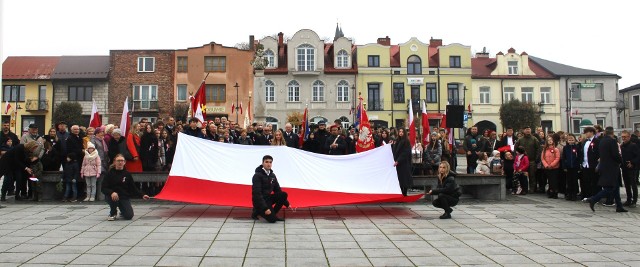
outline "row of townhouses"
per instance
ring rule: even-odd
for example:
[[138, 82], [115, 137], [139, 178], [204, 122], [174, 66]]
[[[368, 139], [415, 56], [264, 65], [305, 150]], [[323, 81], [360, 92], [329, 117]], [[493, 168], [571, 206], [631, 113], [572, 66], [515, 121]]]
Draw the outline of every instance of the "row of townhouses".
[[[502, 130], [498, 113], [501, 104], [515, 98], [539, 105], [542, 125], [545, 129], [579, 132], [581, 125], [592, 123], [617, 127], [640, 127], [640, 123], [630, 124], [628, 114], [638, 111], [638, 94], [622, 97], [618, 95], [618, 75], [573, 67], [519, 52], [513, 48], [491, 55], [484, 50], [473, 55], [470, 46], [454, 43], [446, 44], [440, 39], [431, 39], [426, 42], [413, 38], [394, 45], [388, 36], [380, 38], [374, 43], [356, 45], [337, 27], [333, 41], [321, 39], [316, 32], [306, 29], [300, 30], [285, 40], [283, 33], [257, 40], [250, 36], [247, 48], [228, 47], [213, 42], [202, 46], [176, 50], [112, 50], [104, 56], [8, 57], [2, 65], [2, 103], [10, 102], [17, 111], [14, 115], [15, 127], [21, 133], [31, 123], [38, 124], [42, 135], [52, 124], [52, 114], [57, 103], [75, 100], [81, 104], [88, 123], [93, 101], [97, 103], [103, 122], [118, 124], [125, 98], [129, 97], [134, 121], [148, 117], [151, 121], [173, 115], [177, 104], [188, 103], [190, 94], [194, 93], [205, 78], [207, 119], [223, 116], [242, 121], [231, 107], [251, 106], [252, 120], [269, 122], [276, 127], [283, 127], [290, 115], [308, 108], [311, 122], [342, 120], [345, 125], [354, 123], [356, 107], [360, 97], [372, 123], [385, 127], [406, 125], [409, 104], [418, 113], [422, 102], [426, 102], [430, 125], [438, 126], [448, 104], [465, 106], [465, 126], [477, 125], [484, 129]], [[265, 58], [264, 64], [255, 64], [256, 49]], [[7, 122], [12, 115], [2, 112], [2, 119]]]

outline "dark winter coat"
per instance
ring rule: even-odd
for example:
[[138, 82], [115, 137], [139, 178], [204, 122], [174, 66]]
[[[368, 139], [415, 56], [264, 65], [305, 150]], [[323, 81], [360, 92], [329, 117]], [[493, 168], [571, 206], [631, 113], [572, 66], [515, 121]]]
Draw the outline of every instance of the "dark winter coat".
[[604, 187], [610, 187], [618, 185], [618, 178], [620, 171], [620, 165], [622, 162], [622, 158], [620, 154], [618, 145], [615, 139], [609, 136], [604, 136], [600, 141], [599, 148], [599, 152], [600, 160], [598, 170], [600, 174], [600, 177], [598, 181], [598, 185]]
[[0, 175], [3, 175], [11, 171], [24, 170], [28, 166], [30, 162], [29, 157], [31, 153], [25, 149], [24, 144], [19, 144], [16, 146], [14, 148], [6, 152], [0, 159]]
[[16, 134], [10, 131], [6, 134], [4, 132], [0, 131], [0, 142], [1, 144], [5, 144], [7, 139], [11, 139], [12, 141], [13, 147], [17, 146], [20, 142], [20, 140]]
[[291, 133], [284, 132], [283, 138], [285, 139], [286, 146], [294, 148], [298, 148], [299, 140], [299, 136], [295, 133], [291, 132]]
[[65, 157], [70, 153], [74, 153], [78, 162], [82, 162], [82, 160], [84, 156], [83, 146], [83, 142], [82, 138], [78, 135], [70, 134], [68, 138], [66, 140], [67, 153], [62, 156]]
[[315, 137], [312, 139], [310, 138], [304, 141], [303, 146], [303, 150], [310, 152], [317, 153], [319, 153], [319, 142]]
[[[324, 149], [327, 153], [329, 155], [344, 155], [347, 147], [345, 140], [339, 135], [337, 136], [330, 135], [326, 140], [324, 144]], [[337, 147], [335, 148], [331, 148], [331, 146], [334, 142], [334, 140]]]
[[451, 172], [441, 181], [439, 180], [436, 188], [432, 190], [432, 195], [434, 195], [445, 194], [454, 198], [458, 199], [461, 195], [460, 189], [455, 181], [455, 173]]
[[563, 149], [562, 156], [562, 164], [561, 168], [566, 169], [579, 169], [580, 166], [582, 162], [583, 157], [579, 157], [580, 152], [580, 148], [578, 144], [571, 145], [567, 144]]
[[108, 144], [108, 152], [109, 162], [113, 162], [114, 157], [118, 154], [121, 154], [120, 149], [122, 147], [126, 147], [126, 140], [123, 136], [118, 140], [114, 139], [116, 138], [111, 138], [111, 139]]
[[529, 160], [536, 163], [540, 162], [541, 158], [542, 149], [540, 145], [540, 143], [538, 139], [532, 135], [526, 135], [519, 139], [515, 145], [515, 148], [521, 146], [525, 149], [526, 153], [529, 157]]
[[264, 211], [272, 206], [270, 198], [271, 193], [277, 193], [282, 192], [281, 188], [276, 177], [275, 173], [271, 169], [270, 174], [267, 175], [261, 164], [255, 169], [255, 173], [252, 179], [252, 200], [253, 206], [256, 210], [260, 211]]
[[141, 198], [144, 194], [135, 186], [134, 181], [132, 175], [128, 171], [124, 170], [116, 170], [115, 168], [111, 168], [107, 173], [102, 184], [102, 188], [101, 189], [103, 194], [110, 196], [113, 192], [117, 193], [120, 199], [129, 199], [134, 197]]
[[399, 181], [401, 187], [407, 187], [411, 186], [412, 177], [411, 170], [412, 165], [411, 156], [411, 146], [408, 139], [402, 138], [392, 145], [392, 149], [394, 158], [394, 161], [398, 162], [396, 168]]
[[64, 167], [63, 168], [62, 177], [61, 177], [64, 182], [73, 182], [74, 179], [77, 182], [80, 176], [80, 170], [78, 162], [75, 159], [71, 161], [68, 161], [65, 159]]
[[59, 171], [61, 164], [62, 160], [60, 157], [59, 153], [60, 152], [55, 149], [53, 149], [49, 151], [45, 151], [41, 159], [40, 160], [43, 166], [44, 171]]
[[156, 137], [153, 133], [147, 133], [145, 132], [141, 138], [140, 145], [140, 160], [142, 161], [143, 171], [154, 171], [156, 165], [158, 161], [158, 141]]
[[631, 142], [623, 143], [621, 146], [622, 157], [623, 161], [622, 166], [623, 169], [629, 169], [625, 166], [627, 166], [627, 162], [630, 162], [635, 170], [640, 169], [640, 148], [634, 143], [630, 141]]
[[598, 165], [598, 161], [600, 157], [599, 152], [599, 146], [601, 139], [599, 138], [593, 137], [590, 145], [585, 152], [584, 147], [584, 145], [586, 141], [586, 140], [578, 144], [578, 148], [579, 152], [578, 157], [580, 158], [581, 164], [584, 163], [584, 154], [587, 153], [588, 161], [589, 168], [594, 169]]

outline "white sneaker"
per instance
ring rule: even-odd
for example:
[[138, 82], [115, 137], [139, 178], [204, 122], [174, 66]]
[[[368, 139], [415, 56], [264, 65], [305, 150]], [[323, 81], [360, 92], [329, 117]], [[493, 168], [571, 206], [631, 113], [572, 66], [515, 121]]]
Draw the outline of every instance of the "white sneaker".
[[91, 198], [87, 197], [82, 201], [86, 202], [90, 200], [89, 199]]
[[90, 198], [89, 199], [90, 202], [94, 202], [96, 200], [93, 198], [94, 197]]
[[116, 220], [116, 216], [115, 215], [113, 216], [108, 216], [108, 219], [106, 220], [111, 221], [115, 221]]

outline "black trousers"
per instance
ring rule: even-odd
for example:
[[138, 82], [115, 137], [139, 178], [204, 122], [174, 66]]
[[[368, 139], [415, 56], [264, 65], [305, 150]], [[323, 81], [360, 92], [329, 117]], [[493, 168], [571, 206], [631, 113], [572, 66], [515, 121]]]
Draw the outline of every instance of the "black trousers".
[[638, 174], [638, 170], [623, 168], [622, 171], [623, 178], [625, 186], [627, 198], [627, 202], [630, 203], [637, 203], [638, 195], [638, 185], [637, 180]]
[[122, 216], [126, 220], [130, 220], [133, 218], [134, 214], [130, 199], [123, 199], [121, 198], [117, 201], [113, 201], [110, 195], [105, 195], [105, 200], [108, 204], [110, 208], [110, 212], [109, 216], [116, 216], [117, 214], [117, 209], [120, 209], [120, 212]]
[[446, 194], [438, 194], [438, 198], [433, 201], [433, 205], [438, 208], [442, 208], [446, 213], [451, 213], [452, 211], [451, 207], [455, 206], [458, 204], [459, 198], [456, 198]]
[[578, 191], [578, 169], [570, 168], [572, 169], [567, 169], [567, 171], [565, 175], [566, 179], [566, 195], [571, 197], [575, 197], [577, 195]]
[[551, 191], [555, 193], [558, 193], [558, 183], [559, 169], [545, 169], [544, 171], [544, 175], [549, 185], [549, 191]]
[[10, 192], [14, 190], [14, 182], [22, 175], [22, 171], [20, 170], [9, 170], [4, 174], [3, 185], [2, 183], [1, 194], [6, 197], [8, 191], [9, 192]]
[[586, 168], [582, 169], [582, 175], [580, 181], [580, 191], [583, 198], [587, 198], [592, 196], [599, 192], [597, 185], [598, 177], [597, 173], [595, 172], [595, 168]]
[[285, 191], [277, 193], [271, 194], [266, 197], [265, 201], [270, 208], [271, 214], [267, 215], [265, 214], [266, 210], [256, 210], [255, 206], [253, 209], [253, 214], [261, 216], [271, 223], [275, 223], [277, 220], [277, 214], [281, 208], [289, 203], [287, 199], [288, 195]]

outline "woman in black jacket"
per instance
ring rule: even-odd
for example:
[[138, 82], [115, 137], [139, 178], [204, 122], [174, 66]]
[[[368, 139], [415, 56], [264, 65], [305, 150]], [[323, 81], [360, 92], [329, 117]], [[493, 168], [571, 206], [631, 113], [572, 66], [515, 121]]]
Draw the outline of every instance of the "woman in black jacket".
[[399, 183], [403, 196], [407, 196], [408, 189], [411, 185], [412, 179], [411, 167], [412, 169], [411, 154], [411, 147], [409, 139], [407, 137], [405, 129], [402, 128], [398, 130], [398, 137], [396, 142], [392, 145], [392, 149], [394, 158], [394, 166], [396, 167]]
[[151, 125], [147, 124], [141, 138], [140, 145], [140, 159], [142, 162], [143, 171], [156, 171], [156, 164], [159, 160], [158, 153], [158, 141], [153, 129]]
[[[30, 167], [29, 169], [30, 157], [38, 147], [37, 141], [30, 141], [25, 144], [19, 144], [8, 151], [0, 159], [0, 175], [4, 175], [4, 178], [1, 191], [1, 201], [6, 201], [6, 195], [13, 185], [14, 181], [18, 186], [24, 178], [25, 172], [31, 175], [32, 171]], [[22, 198], [21, 193], [27, 196], [26, 188], [16, 188], [15, 200], [21, 200]]]
[[302, 149], [305, 151], [316, 153], [319, 153], [319, 143], [318, 139], [315, 138], [315, 134], [314, 132], [310, 132], [308, 137], [307, 140], [304, 141]]
[[440, 163], [438, 170], [438, 175], [439, 181], [436, 189], [433, 189], [428, 192], [429, 195], [438, 195], [437, 199], [432, 202], [435, 207], [444, 209], [445, 213], [438, 218], [443, 219], [451, 219], [452, 207], [458, 204], [459, 198], [461, 194], [457, 185], [454, 178], [456, 173], [451, 172], [449, 162], [444, 161]]
[[102, 186], [102, 192], [105, 196], [106, 201], [110, 207], [110, 211], [108, 220], [112, 221], [116, 219], [117, 212], [117, 208], [119, 208], [122, 216], [126, 220], [131, 220], [134, 215], [130, 200], [133, 197], [141, 197], [146, 200], [149, 199], [149, 196], [139, 191], [134, 182], [132, 175], [127, 171], [124, 168], [126, 161], [124, 157], [120, 153], [114, 157], [114, 161], [104, 179]]
[[126, 140], [122, 135], [122, 133], [120, 129], [114, 129], [112, 132], [112, 138], [109, 140], [108, 147], [109, 162], [113, 162], [114, 159], [116, 155], [121, 154], [121, 149], [126, 149]]

